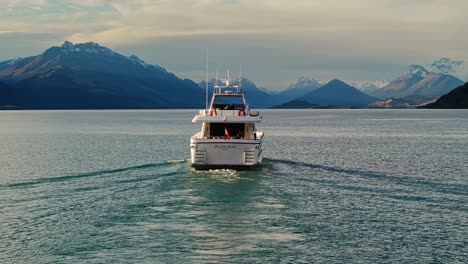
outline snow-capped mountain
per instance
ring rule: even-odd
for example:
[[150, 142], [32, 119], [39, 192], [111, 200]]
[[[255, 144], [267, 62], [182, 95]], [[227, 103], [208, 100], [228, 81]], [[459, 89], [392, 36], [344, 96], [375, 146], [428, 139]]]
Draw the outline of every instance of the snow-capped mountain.
[[[59, 48], [61, 53], [67, 54], [74, 53], [81, 54], [81, 55], [85, 54], [94, 55], [102, 55], [112, 57], [116, 57], [126, 59], [133, 63], [141, 66], [145, 68], [154, 68], [163, 72], [167, 72], [165, 69], [159, 66], [146, 63], [144, 60], [135, 55], [125, 56], [115, 52], [108, 48], [100, 45], [98, 43], [92, 42], [80, 43], [74, 44], [66, 40]], [[53, 47], [49, 49], [55, 49], [58, 47]]]
[[183, 80], [161, 67], [149, 64], [135, 55], [125, 56], [93, 42], [74, 44], [67, 41], [58, 47], [51, 47], [41, 54], [16, 60], [0, 62], [0, 81], [9, 86], [0, 90], [0, 107], [7, 105], [17, 109], [92, 109], [149, 108], [197, 108], [204, 104], [204, 95], [193, 81], [187, 79]]
[[378, 91], [396, 91], [411, 87], [428, 76], [429, 72], [422, 66], [418, 65], [410, 65], [407, 71], [405, 72], [400, 76], [396, 79], [392, 81], [381, 89]]
[[371, 93], [389, 84], [390, 81], [384, 80], [347, 80], [344, 82], [366, 93]]
[[448, 74], [430, 72], [420, 65], [411, 65], [407, 71], [384, 87], [372, 93], [372, 95], [383, 99], [392, 97], [395, 98], [400, 98], [411, 95], [441, 96], [454, 88], [464, 83], [460, 79]]
[[440, 59], [435, 61], [431, 64], [425, 65], [425, 67], [428, 71], [436, 73], [449, 74], [458, 78], [464, 81], [468, 81], [468, 62], [461, 60], [455, 60], [448, 58], [442, 58]]
[[425, 78], [430, 72], [426, 70], [423, 66], [414, 64], [410, 65], [407, 71], [402, 74], [399, 78], [406, 79], [410, 79], [415, 81], [418, 80]]
[[301, 76], [302, 77], [299, 77], [296, 83], [290, 85], [286, 90], [291, 89], [299, 89], [309, 87], [309, 88], [314, 87], [313, 89], [316, 89], [323, 85], [324, 84], [318, 81], [313, 78]]
[[300, 76], [302, 77], [299, 77], [297, 82], [288, 86], [288, 88], [287, 88], [276, 95], [277, 101], [277, 103], [290, 101], [291, 100], [296, 99], [305, 95], [306, 94], [315, 90], [322, 86], [323, 84], [316, 80], [312, 78], [306, 77]]
[[109, 56], [119, 55], [107, 47], [100, 46], [99, 44], [98, 44], [94, 42], [90, 42], [74, 44], [68, 41], [65, 41], [61, 46], [60, 48], [63, 53], [78, 53], [82, 52], [86, 53], [95, 54], [100, 53]]
[[165, 69], [159, 66], [149, 64], [134, 55], [126, 56], [113, 51], [110, 49], [93, 42], [74, 44], [66, 40], [60, 47], [55, 46], [48, 49], [42, 54], [25, 58], [6, 61], [0, 64], [0, 78], [6, 78], [14, 80], [23, 79], [50, 71], [53, 68], [57, 69], [65, 67], [69, 69], [78, 70], [85, 70], [90, 72], [111, 73], [119, 73], [125, 75], [138, 75], [154, 71], [169, 74]]

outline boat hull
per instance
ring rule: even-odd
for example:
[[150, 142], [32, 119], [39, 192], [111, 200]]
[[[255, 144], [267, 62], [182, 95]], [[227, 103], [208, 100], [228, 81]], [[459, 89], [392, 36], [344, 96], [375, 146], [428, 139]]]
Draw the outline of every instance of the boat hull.
[[193, 164], [192, 162], [191, 167], [197, 170], [218, 170], [216, 169], [223, 170], [227, 170], [246, 171], [255, 171], [260, 169], [261, 167], [261, 163], [259, 163], [255, 165], [205, 165]]
[[191, 166], [197, 169], [254, 169], [260, 165], [261, 161], [261, 156], [262, 150], [261, 146], [262, 140], [233, 140], [193, 139], [192, 137], [191, 144]]

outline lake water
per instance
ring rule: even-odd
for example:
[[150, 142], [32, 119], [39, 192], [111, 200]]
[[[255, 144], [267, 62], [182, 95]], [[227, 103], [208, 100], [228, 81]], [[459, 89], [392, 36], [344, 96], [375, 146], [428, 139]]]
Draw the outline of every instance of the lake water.
[[468, 110], [265, 110], [262, 128], [266, 133], [264, 144], [264, 161], [261, 170], [245, 172], [219, 170], [206, 172], [193, 171], [189, 165], [189, 137], [201, 128], [190, 122], [196, 110], [157, 110], [147, 111], [0, 111], [0, 263], [207, 263], [222, 262], [245, 263], [314, 263], [468, 263]]

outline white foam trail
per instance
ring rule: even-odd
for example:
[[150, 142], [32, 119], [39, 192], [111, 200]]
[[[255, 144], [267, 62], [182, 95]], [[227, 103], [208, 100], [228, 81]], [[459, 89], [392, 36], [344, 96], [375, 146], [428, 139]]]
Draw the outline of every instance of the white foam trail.
[[240, 176], [240, 172], [236, 170], [230, 169], [213, 169], [202, 171], [204, 170], [196, 170], [192, 168], [191, 172], [197, 174], [205, 175], [209, 177], [218, 181], [225, 182], [231, 182], [236, 181], [242, 179], [238, 176]]
[[174, 164], [187, 162], [189, 160], [185, 160], [184, 159], [180, 160], [168, 160], [167, 163], [169, 163]]

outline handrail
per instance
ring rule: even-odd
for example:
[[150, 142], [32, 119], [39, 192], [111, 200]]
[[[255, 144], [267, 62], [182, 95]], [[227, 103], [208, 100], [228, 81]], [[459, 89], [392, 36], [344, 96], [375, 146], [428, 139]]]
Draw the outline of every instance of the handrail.
[[[241, 110], [227, 110], [216, 108], [210, 108], [210, 111], [208, 112], [218, 113], [215, 115], [220, 116], [239, 116], [239, 111], [243, 111]], [[247, 109], [245, 109], [244, 112], [245, 112], [245, 116], [249, 116], [249, 113]]]

